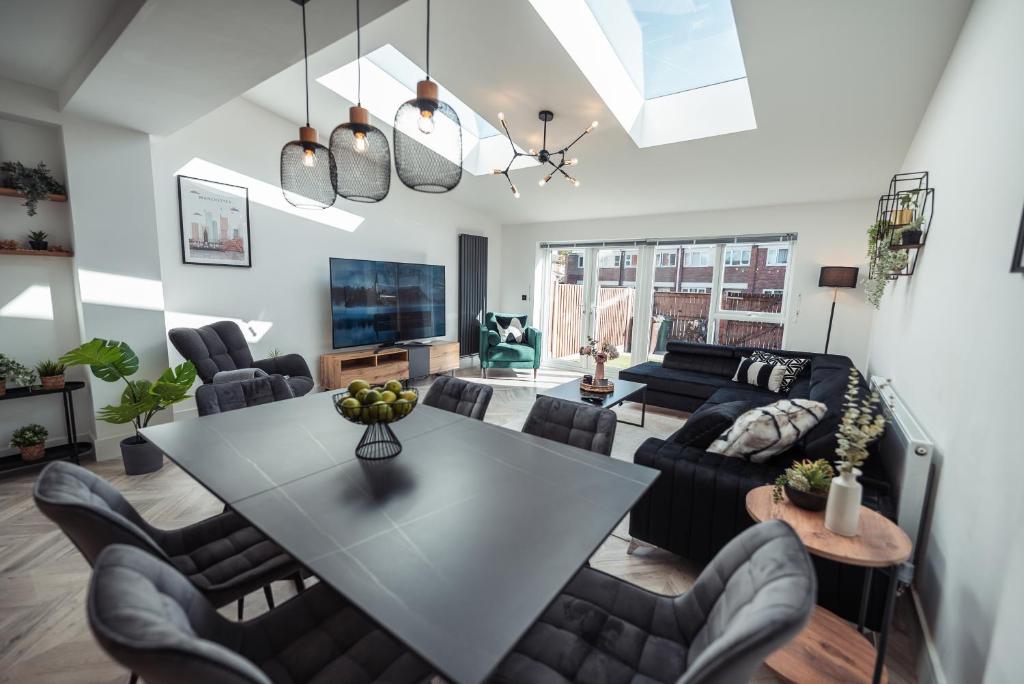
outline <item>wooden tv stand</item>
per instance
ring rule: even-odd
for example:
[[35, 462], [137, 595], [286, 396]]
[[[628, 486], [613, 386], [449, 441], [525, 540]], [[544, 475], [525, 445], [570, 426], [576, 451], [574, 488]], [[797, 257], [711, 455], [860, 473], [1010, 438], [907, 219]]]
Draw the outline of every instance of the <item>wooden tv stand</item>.
[[[335, 352], [322, 354], [320, 358], [320, 382], [325, 390], [334, 390], [344, 388], [353, 380], [362, 379], [375, 384], [394, 379], [405, 380], [409, 378], [409, 368], [408, 353], [405, 348], [385, 348]], [[449, 341], [442, 341], [427, 345], [430, 349], [430, 374], [446, 372], [457, 369], [459, 365], [459, 342]]]

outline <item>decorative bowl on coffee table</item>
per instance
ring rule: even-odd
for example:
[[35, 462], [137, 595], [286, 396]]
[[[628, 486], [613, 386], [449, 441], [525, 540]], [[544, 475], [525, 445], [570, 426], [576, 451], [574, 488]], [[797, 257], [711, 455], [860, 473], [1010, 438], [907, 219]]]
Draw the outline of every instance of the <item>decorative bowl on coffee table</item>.
[[[395, 457], [402, 451], [402, 445], [389, 425], [403, 419], [412, 413], [418, 402], [418, 393], [414, 390], [405, 390], [401, 393], [414, 395], [412, 399], [401, 398], [391, 403], [380, 401], [370, 404], [360, 403], [357, 407], [350, 402], [344, 405], [345, 399], [354, 398], [348, 391], [332, 394], [332, 401], [337, 413], [350, 422], [367, 426], [355, 450], [356, 457], [366, 460], [380, 460]], [[369, 388], [379, 392], [382, 388]]]

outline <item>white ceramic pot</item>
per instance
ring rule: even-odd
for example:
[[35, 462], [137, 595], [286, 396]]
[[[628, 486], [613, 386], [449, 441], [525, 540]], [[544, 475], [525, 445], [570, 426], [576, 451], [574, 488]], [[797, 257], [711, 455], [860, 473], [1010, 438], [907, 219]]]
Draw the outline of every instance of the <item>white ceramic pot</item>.
[[827, 501], [825, 517], [825, 528], [839, 535], [852, 537], [857, 535], [858, 531], [860, 509], [862, 497], [862, 485], [855, 479], [863, 473], [855, 468], [851, 471], [842, 471], [839, 476], [833, 478]]

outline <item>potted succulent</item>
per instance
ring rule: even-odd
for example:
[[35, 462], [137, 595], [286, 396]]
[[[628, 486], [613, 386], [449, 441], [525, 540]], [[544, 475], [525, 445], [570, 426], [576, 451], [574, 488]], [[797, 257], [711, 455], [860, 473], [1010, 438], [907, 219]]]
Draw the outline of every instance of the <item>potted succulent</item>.
[[45, 163], [41, 162], [34, 168], [25, 167], [21, 162], [3, 162], [0, 166], [0, 172], [3, 186], [17, 190], [24, 194], [26, 201], [24, 205], [27, 209], [27, 215], [34, 216], [37, 212], [38, 201], [48, 198], [50, 194], [66, 194], [66, 190], [62, 184], [55, 180]]
[[775, 481], [773, 489], [773, 500], [779, 504], [783, 499], [783, 492], [788, 500], [797, 507], [813, 511], [820, 511], [825, 509], [831, 482], [835, 476], [835, 472], [830, 464], [824, 459], [812, 461], [806, 459], [799, 462], [793, 462]]
[[8, 381], [24, 387], [29, 388], [35, 384], [36, 378], [33, 370], [19, 363], [13, 359], [1, 353], [0, 354], [0, 397], [6, 393], [6, 385]]
[[10, 446], [19, 448], [23, 461], [33, 461], [41, 459], [45, 452], [45, 441], [48, 435], [48, 431], [44, 426], [37, 424], [31, 424], [19, 428], [13, 432], [10, 442]]
[[920, 246], [921, 240], [923, 233], [922, 226], [923, 228], [924, 217], [919, 215], [906, 225], [900, 233], [900, 241], [902, 246]]
[[107, 382], [125, 382], [125, 387], [119, 404], [105, 406], [96, 414], [101, 420], [115, 424], [132, 424], [136, 433], [120, 442], [126, 474], [133, 475], [154, 472], [162, 467], [163, 453], [142, 437], [139, 431], [148, 425], [156, 414], [166, 408], [187, 398], [188, 392], [196, 378], [196, 370], [191, 361], [165, 370], [155, 382], [143, 379], [128, 379], [139, 370], [139, 358], [125, 342], [100, 339], [94, 339], [61, 356], [60, 362], [69, 366], [88, 365], [94, 376]]
[[594, 382], [605, 379], [605, 363], [610, 360], [613, 360], [619, 357], [619, 352], [613, 344], [607, 341], [599, 341], [592, 337], [588, 336], [588, 343], [580, 348], [580, 355], [586, 357], [592, 357], [595, 362], [595, 370], [593, 378]]
[[903, 226], [911, 223], [914, 219], [915, 212], [918, 207], [919, 194], [920, 190], [915, 189], [899, 193], [898, 198], [899, 209], [893, 210], [891, 223], [896, 226]]
[[39, 251], [47, 251], [48, 247], [48, 234], [43, 231], [34, 231], [28, 234], [28, 241], [31, 249]]
[[840, 459], [836, 463], [840, 475], [832, 479], [826, 507], [825, 527], [835, 533], [844, 536], [856, 536], [858, 531], [860, 507], [862, 496], [862, 484], [855, 479], [862, 474], [859, 468], [868, 457], [867, 447], [884, 433], [887, 419], [878, 412], [880, 398], [876, 391], [862, 397], [859, 371], [851, 369], [845, 398], [843, 415], [836, 434], [838, 445], [835, 452]]
[[67, 367], [62, 363], [50, 360], [46, 360], [38, 363], [35, 369], [40, 379], [43, 390], [56, 390], [64, 388], [65, 384], [65, 379], [64, 374]]

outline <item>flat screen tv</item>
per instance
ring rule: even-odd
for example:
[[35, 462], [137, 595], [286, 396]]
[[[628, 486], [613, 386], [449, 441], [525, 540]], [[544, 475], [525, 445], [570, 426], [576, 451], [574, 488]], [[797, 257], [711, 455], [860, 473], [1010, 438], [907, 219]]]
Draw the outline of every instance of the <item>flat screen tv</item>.
[[435, 265], [334, 258], [330, 258], [330, 271], [333, 348], [367, 345], [378, 345], [445, 335], [445, 270], [443, 265]]

